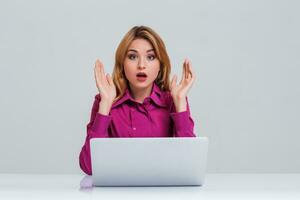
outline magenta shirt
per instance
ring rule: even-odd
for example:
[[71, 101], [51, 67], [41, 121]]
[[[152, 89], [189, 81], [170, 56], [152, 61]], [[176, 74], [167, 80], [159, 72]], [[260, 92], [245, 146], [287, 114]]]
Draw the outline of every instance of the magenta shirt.
[[191, 116], [187, 97], [186, 96], [187, 106], [187, 110], [183, 112], [176, 112], [174, 103], [169, 91], [161, 91], [158, 85], [154, 82], [150, 96], [144, 99], [143, 103], [138, 103], [132, 98], [127, 87], [125, 94], [118, 101], [113, 104], [109, 115], [103, 115], [98, 113], [100, 98], [100, 94], [96, 94], [91, 113], [90, 121], [87, 125], [87, 133], [85, 142], [80, 152], [79, 161], [81, 169], [87, 174], [91, 175], [92, 173], [91, 165], [90, 146], [89, 142], [91, 138], [116, 137], [196, 137], [193, 131], [194, 127], [194, 122]]

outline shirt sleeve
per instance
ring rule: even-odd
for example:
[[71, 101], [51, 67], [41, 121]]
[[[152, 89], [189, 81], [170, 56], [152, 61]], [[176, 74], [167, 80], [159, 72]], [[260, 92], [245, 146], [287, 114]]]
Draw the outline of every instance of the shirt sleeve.
[[172, 125], [171, 129], [174, 137], [196, 137], [196, 135], [194, 133], [194, 122], [191, 116], [190, 111], [188, 100], [187, 96], [186, 98], [187, 106], [187, 110], [182, 112], [176, 112], [176, 109], [174, 103], [172, 103], [172, 105], [170, 115], [171, 118], [173, 123], [171, 123]]
[[111, 116], [109, 115], [103, 115], [99, 113], [98, 114], [100, 100], [100, 96], [101, 95], [97, 94], [94, 101], [92, 108], [89, 124], [88, 122], [87, 127], [87, 133], [86, 137], [85, 142], [81, 150], [79, 157], [79, 161], [80, 167], [86, 174], [91, 175], [92, 175], [91, 161], [90, 148], [90, 139], [93, 138], [100, 138], [109, 137], [108, 129], [111, 121]]

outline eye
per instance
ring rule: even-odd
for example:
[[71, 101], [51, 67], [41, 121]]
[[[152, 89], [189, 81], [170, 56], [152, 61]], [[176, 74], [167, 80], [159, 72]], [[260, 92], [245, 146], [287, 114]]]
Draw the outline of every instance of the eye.
[[137, 56], [134, 54], [129, 54], [128, 57], [130, 60], [134, 60]]
[[148, 55], [148, 59], [151, 60], [153, 60], [157, 57], [154, 55]]

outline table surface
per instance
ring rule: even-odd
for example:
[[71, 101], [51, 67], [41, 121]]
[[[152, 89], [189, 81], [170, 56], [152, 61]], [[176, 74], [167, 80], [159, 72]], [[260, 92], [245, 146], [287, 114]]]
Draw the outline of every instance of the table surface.
[[0, 174], [0, 199], [91, 199], [131, 199], [129, 200], [138, 199], [196, 199], [200, 200], [207, 199], [270, 199], [300, 199], [300, 174], [250, 174], [207, 174], [205, 178], [205, 184], [202, 186], [146, 187], [92, 187], [92, 181], [90, 176], [80, 175], [48, 174]]

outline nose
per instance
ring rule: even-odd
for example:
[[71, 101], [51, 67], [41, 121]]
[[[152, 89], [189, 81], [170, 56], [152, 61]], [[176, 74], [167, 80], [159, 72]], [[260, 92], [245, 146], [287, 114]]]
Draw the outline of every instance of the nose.
[[139, 60], [138, 65], [139, 70], [140, 69], [144, 69], [146, 66], [145, 60], [142, 56]]

